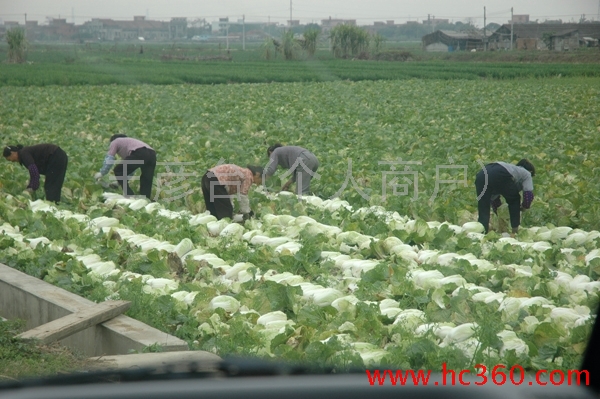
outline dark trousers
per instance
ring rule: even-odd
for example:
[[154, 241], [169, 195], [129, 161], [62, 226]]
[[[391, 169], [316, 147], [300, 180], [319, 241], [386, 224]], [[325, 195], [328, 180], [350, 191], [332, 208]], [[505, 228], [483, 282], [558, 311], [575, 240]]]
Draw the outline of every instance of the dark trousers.
[[[149, 199], [151, 199], [152, 184], [156, 165], [156, 155], [155, 151], [144, 147], [133, 151], [123, 162], [116, 165], [114, 169], [114, 173], [122, 189], [125, 184], [127, 196], [135, 195], [129, 186], [128, 181], [128, 176], [131, 176], [138, 168], [141, 169], [140, 184], [140, 194], [145, 196]], [[136, 161], [133, 163], [128, 163], [128, 161]]]
[[520, 225], [520, 189], [514, 181], [513, 176], [503, 167], [499, 164], [493, 163], [485, 166], [476, 176], [475, 184], [478, 201], [478, 221], [484, 226], [486, 233], [488, 232], [490, 215], [491, 201], [492, 196], [496, 195], [500, 195], [504, 197], [509, 207], [511, 227], [515, 228]]
[[68, 156], [59, 146], [49, 158], [46, 168], [44, 188], [45, 192], [45, 196], [47, 201], [59, 202], [61, 198], [61, 192], [65, 176], [68, 163]]
[[206, 209], [219, 220], [226, 217], [233, 218], [233, 208], [229, 194], [225, 186], [220, 184], [216, 176], [210, 176], [208, 171], [203, 177], [201, 183]]

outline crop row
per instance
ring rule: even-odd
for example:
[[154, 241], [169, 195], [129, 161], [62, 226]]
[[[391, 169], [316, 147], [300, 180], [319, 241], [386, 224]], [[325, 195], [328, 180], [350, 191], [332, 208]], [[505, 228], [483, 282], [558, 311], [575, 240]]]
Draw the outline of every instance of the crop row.
[[[94, 218], [57, 210], [44, 203], [31, 203], [37, 215], [50, 211], [61, 220], [73, 220], [82, 225], [82, 233], [94, 236], [101, 233], [113, 240], [123, 240], [136, 250], [128, 256], [126, 264], [158, 252], [158, 258], [173, 266], [179, 258], [182, 269], [166, 269], [160, 277], [119, 270], [120, 265], [104, 260], [91, 250], [80, 252], [75, 258], [101, 279], [103, 286], [118, 296], [120, 287], [136, 277], [142, 283], [141, 292], [161, 296], [171, 294], [171, 309], [194, 319], [197, 326], [195, 334], [185, 329], [190, 344], [222, 353], [225, 349], [215, 339], [234, 326], [253, 328], [242, 336], [255, 341], [253, 353], [265, 355], [290, 351], [289, 344], [301, 338], [297, 330], [305, 323], [306, 312], [327, 312], [338, 320], [339, 327], [327, 333], [331, 321], [312, 324], [311, 337], [320, 336], [320, 340], [303, 343], [304, 347], [319, 345], [339, 346], [336, 357], [358, 360], [351, 353], [358, 353], [363, 361], [372, 364], [398, 359], [401, 336], [408, 337], [404, 345], [423, 339], [445, 350], [459, 350], [453, 356], [466, 361], [486, 353], [487, 361], [498, 361], [498, 357], [536, 355], [547, 342], [537, 337], [544, 331], [561, 342], [555, 351], [576, 358], [580, 335], [590, 327], [589, 305], [594, 303], [598, 284], [565, 265], [554, 274], [545, 273], [535, 261], [522, 266], [477, 258], [472, 254], [443, 253], [405, 244], [399, 238], [391, 236], [381, 240], [319, 223], [308, 217], [300, 217], [268, 215], [244, 228], [237, 224], [226, 224], [206, 215], [177, 214], [141, 200], [134, 201], [113, 197], [107, 200], [107, 207], [121, 206], [134, 214], [151, 213], [154, 218], [193, 224], [199, 233], [211, 237], [213, 249], [226, 244], [246, 253], [266, 252], [272, 264], [260, 265], [221, 258], [211, 252], [211, 247], [195, 248], [188, 238], [175, 245], [142, 235], [120, 225], [118, 219], [106, 217]], [[541, 258], [534, 253], [552, 251], [552, 247], [581, 232], [570, 233], [563, 229], [552, 243], [533, 249], [533, 244], [501, 239], [493, 245], [503, 250], [506, 244], [529, 249], [537, 260]], [[479, 315], [469, 315], [466, 309], [502, 314], [496, 326], [496, 335], [504, 344], [482, 341], [484, 331], [491, 324]], [[369, 316], [361, 312], [374, 312], [377, 306], [378, 321], [389, 342], [385, 344], [363, 331], [357, 331]], [[318, 237], [331, 250], [320, 251], [312, 270], [305, 256], [311, 241], [293, 240], [306, 234]], [[364, 259], [360, 251], [382, 241], [380, 259]], [[290, 259], [306, 264], [295, 273], [276, 271], [278, 265], [285, 266]], [[33, 248], [53, 245], [47, 238], [37, 237], [29, 241]], [[589, 267], [599, 251], [580, 248]], [[286, 336], [285, 349], [272, 347], [275, 337]], [[18, 237], [19, 232], [5, 226], [4, 231]], [[468, 240], [482, 240], [474, 232]], [[64, 269], [64, 261], [50, 270]], [[353, 214], [369, 213], [368, 209], [360, 209]], [[192, 289], [177, 291], [181, 285]], [[66, 243], [55, 244], [55, 250]], [[546, 295], [534, 295], [546, 290]]]

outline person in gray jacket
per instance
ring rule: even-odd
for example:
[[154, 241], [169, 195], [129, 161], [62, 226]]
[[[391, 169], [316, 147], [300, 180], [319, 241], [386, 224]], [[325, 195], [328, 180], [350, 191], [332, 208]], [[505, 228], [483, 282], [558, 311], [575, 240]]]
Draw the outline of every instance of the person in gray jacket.
[[278, 165], [288, 170], [291, 175], [289, 179], [282, 187], [282, 191], [287, 191], [291, 184], [296, 182], [297, 195], [307, 195], [310, 191], [310, 183], [313, 177], [318, 176], [316, 172], [319, 166], [319, 162], [315, 155], [307, 149], [296, 146], [285, 146], [278, 143], [269, 147], [267, 151], [269, 162], [264, 169], [265, 177], [270, 177], [276, 172]]
[[[532, 177], [535, 176], [535, 167], [526, 159], [522, 159], [515, 165], [503, 162], [496, 162], [488, 164], [476, 175], [475, 183], [478, 202], [478, 212], [479, 216], [478, 221], [484, 226], [486, 234], [489, 230], [490, 208], [491, 206], [496, 214], [501, 203], [500, 195], [505, 198], [509, 208], [510, 220], [513, 234], [517, 233], [520, 222], [520, 212], [529, 209], [534, 198]], [[523, 201], [520, 205], [520, 191], [523, 191]]]

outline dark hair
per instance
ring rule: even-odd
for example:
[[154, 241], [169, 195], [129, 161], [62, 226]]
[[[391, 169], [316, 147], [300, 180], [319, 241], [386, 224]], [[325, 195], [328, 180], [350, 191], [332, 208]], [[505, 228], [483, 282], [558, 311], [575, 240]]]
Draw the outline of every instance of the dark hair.
[[252, 173], [254, 175], [259, 174], [262, 176], [264, 172], [264, 168], [261, 166], [247, 165], [247, 169], [249, 169]]
[[23, 147], [23, 145], [20, 145], [20, 144], [16, 146], [6, 146], [3, 151], [3, 156], [6, 157], [10, 156], [12, 152], [16, 152], [20, 151]]
[[536, 176], [535, 175], [535, 168], [531, 162], [529, 160], [525, 159], [521, 159], [516, 165], [524, 168], [529, 171], [532, 177]]
[[123, 138], [128, 137], [124, 134], [115, 134], [111, 136], [110, 141], [111, 142], [112, 142], [116, 139], [119, 138]]
[[282, 147], [284, 146], [280, 143], [275, 143], [277, 144], [274, 144], [269, 147], [268, 148], [267, 152], [267, 156], [270, 157], [270, 154], [277, 148]]

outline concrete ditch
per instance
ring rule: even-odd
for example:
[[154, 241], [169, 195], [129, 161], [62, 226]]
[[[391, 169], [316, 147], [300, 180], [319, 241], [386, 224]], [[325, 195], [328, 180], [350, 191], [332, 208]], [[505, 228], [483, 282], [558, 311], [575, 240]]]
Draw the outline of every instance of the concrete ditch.
[[[73, 313], [84, 310], [95, 303], [70, 292], [28, 275], [3, 264], [0, 264], [0, 318], [25, 320], [25, 329], [31, 329]], [[90, 357], [99, 357], [131, 354], [132, 350], [141, 352], [146, 346], [159, 345], [164, 352], [187, 351], [189, 347], [185, 341], [124, 315], [120, 315], [108, 321], [86, 329], [61, 340], [60, 344]], [[215, 355], [207, 353], [206, 356], [212, 359]]]

